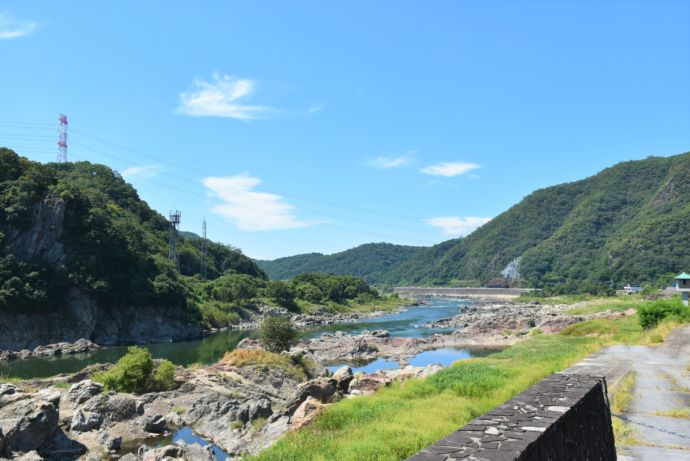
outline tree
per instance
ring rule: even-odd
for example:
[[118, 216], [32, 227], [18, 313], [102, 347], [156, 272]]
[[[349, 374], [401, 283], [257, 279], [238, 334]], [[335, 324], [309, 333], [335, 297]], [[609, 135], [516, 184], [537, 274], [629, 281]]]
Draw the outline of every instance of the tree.
[[266, 284], [265, 295], [272, 299], [281, 306], [291, 310], [295, 308], [295, 302], [296, 292], [291, 285], [282, 281], [271, 281]]
[[260, 334], [261, 340], [268, 351], [277, 353], [282, 351], [289, 350], [292, 345], [296, 344], [298, 335], [289, 318], [272, 316], [265, 319], [261, 325]]

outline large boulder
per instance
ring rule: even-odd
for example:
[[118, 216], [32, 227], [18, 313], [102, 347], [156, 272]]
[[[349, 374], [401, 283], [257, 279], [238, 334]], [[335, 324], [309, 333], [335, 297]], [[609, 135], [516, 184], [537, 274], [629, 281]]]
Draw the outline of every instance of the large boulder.
[[354, 376], [352, 370], [349, 366], [344, 366], [335, 371], [331, 379], [335, 381], [337, 390], [341, 392], [347, 392], [349, 385], [352, 380]]
[[72, 385], [65, 396], [73, 407], [80, 405], [95, 396], [101, 393], [103, 389], [103, 385], [94, 382], [89, 379], [87, 379]]
[[84, 412], [79, 408], [74, 414], [70, 423], [70, 431], [77, 432], [88, 432], [95, 429], [99, 429], [103, 422], [104, 417], [102, 413], [96, 412]]
[[325, 405], [312, 397], [308, 397], [295, 411], [291, 417], [290, 422], [290, 427], [295, 430], [299, 429], [312, 423], [318, 414], [325, 406]]
[[321, 378], [316, 379], [300, 384], [288, 401], [286, 405], [286, 414], [292, 414], [309, 396], [314, 398], [322, 403], [329, 403], [337, 392], [336, 383], [333, 379]]
[[0, 431], [3, 435], [4, 440], [0, 456], [6, 455], [10, 452], [29, 452], [37, 449], [51, 437], [58, 427], [58, 409], [54, 403], [37, 397], [28, 397], [11, 403], [0, 408]]
[[373, 394], [383, 387], [391, 386], [392, 379], [383, 372], [375, 372], [377, 373], [357, 375], [350, 383], [349, 388], [350, 394], [354, 391], [359, 391], [364, 394]]
[[144, 413], [143, 404], [133, 397], [127, 394], [121, 394], [109, 394], [105, 400], [102, 411], [109, 420], [115, 422], [128, 420]]
[[152, 413], [144, 416], [144, 431], [152, 433], [160, 433], [164, 431], [166, 427], [166, 420], [161, 414], [157, 413]]
[[250, 400], [240, 406], [239, 419], [243, 422], [252, 421], [261, 418], [267, 418], [272, 415], [273, 412], [270, 400], [264, 398], [256, 400]]

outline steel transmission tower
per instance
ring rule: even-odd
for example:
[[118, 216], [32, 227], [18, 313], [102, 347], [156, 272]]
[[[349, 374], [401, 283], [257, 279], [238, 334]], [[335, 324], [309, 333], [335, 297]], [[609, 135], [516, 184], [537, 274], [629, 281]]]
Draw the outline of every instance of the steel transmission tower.
[[207, 242], [206, 225], [205, 217], [202, 223], [201, 255], [200, 258], [200, 272], [201, 276], [205, 279], [207, 278], [207, 265], [208, 267], [207, 255], [206, 240]]
[[181, 221], [181, 212], [178, 210], [174, 211], [170, 211], [169, 215], [170, 225], [170, 239], [169, 260], [173, 260], [179, 272], [180, 267], [179, 260], [179, 254], [177, 248], [177, 237], [179, 225]]
[[67, 145], [68, 133], [67, 131], [68, 127], [68, 120], [66, 115], [60, 114], [59, 118], [59, 122], [60, 128], [58, 132], [59, 133], [58, 142], [59, 151], [57, 155], [57, 163], [66, 163], [68, 160], [67, 156], [68, 144]]

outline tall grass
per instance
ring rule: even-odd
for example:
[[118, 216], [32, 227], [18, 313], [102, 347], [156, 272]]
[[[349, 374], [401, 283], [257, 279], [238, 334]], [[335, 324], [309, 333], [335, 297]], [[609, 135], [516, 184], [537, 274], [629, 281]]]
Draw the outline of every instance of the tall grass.
[[509, 349], [481, 358], [461, 361], [425, 380], [414, 380], [385, 389], [372, 396], [344, 400], [327, 408], [312, 426], [290, 434], [266, 451], [250, 459], [264, 461], [302, 461], [313, 460], [364, 461], [368, 460], [395, 461], [403, 459], [438, 440], [469, 421], [506, 401], [552, 373], [564, 369], [604, 346], [618, 343], [643, 344], [649, 341], [649, 334], [666, 335], [670, 330], [661, 325], [652, 332], [644, 332], [635, 316], [617, 319], [594, 320], [574, 325], [559, 335], [537, 335]]

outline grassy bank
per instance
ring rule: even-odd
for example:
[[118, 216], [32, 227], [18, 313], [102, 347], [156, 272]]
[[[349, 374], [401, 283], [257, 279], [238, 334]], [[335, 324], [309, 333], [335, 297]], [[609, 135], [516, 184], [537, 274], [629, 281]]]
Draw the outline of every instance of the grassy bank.
[[403, 459], [431, 444], [476, 417], [504, 402], [550, 374], [563, 369], [605, 346], [615, 344], [651, 344], [671, 331], [674, 324], [667, 320], [651, 330], [643, 331], [636, 316], [614, 319], [600, 319], [575, 324], [557, 335], [537, 335], [509, 349], [486, 357], [462, 361], [425, 380], [415, 380], [386, 389], [372, 396], [345, 400], [327, 408], [312, 426], [287, 436], [270, 449], [251, 459], [264, 461], [333, 460], [367, 460], [390, 461]]

